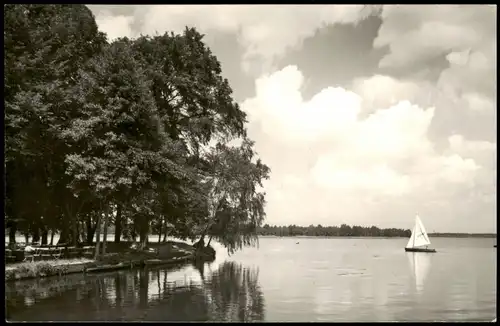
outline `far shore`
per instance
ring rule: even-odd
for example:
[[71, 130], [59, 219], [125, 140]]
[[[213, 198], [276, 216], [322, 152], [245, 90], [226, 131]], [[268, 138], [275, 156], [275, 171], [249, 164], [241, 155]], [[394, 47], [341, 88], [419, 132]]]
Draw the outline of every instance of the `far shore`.
[[[259, 235], [259, 237], [268, 238], [282, 238], [280, 237], [286, 238], [290, 237], [291, 238], [349, 238], [379, 238], [383, 239], [398, 238], [409, 238], [405, 237], [391, 236], [393, 237], [385, 236], [335, 236], [317, 235], [319, 236], [311, 235], [282, 235], [284, 236], [276, 235]], [[483, 238], [496, 239], [498, 235], [494, 234], [477, 234], [455, 233], [428, 233], [428, 237], [439, 238]]]

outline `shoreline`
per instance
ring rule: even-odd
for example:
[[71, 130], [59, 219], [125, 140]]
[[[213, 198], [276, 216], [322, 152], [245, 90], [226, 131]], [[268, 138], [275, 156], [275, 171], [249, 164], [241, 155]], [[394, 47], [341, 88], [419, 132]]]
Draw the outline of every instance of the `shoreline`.
[[[259, 237], [266, 238], [331, 238], [354, 239], [366, 239], [364, 238], [373, 239], [393, 239], [398, 238], [403, 239], [407, 239], [410, 237], [400, 236], [337, 236], [317, 235], [319, 236], [311, 235], [285, 235], [281, 236], [277, 235], [259, 235]], [[481, 234], [455, 234], [451, 235], [445, 234], [434, 234], [428, 233], [428, 236], [434, 238], [441, 238], [472, 239], [496, 239], [498, 235], [492, 234], [485, 235]]]
[[98, 260], [81, 258], [79, 259], [67, 259], [51, 260], [32, 262], [23, 262], [5, 265], [5, 282], [8, 282], [59, 276], [80, 273], [84, 274], [105, 272], [124, 269], [141, 268], [149, 266], [172, 265], [201, 261], [205, 262], [215, 260], [215, 250], [210, 247], [205, 247], [202, 251], [198, 251], [192, 246], [185, 243], [177, 242], [172, 242], [165, 244], [171, 248], [167, 252], [162, 252], [160, 256], [159, 250], [154, 254], [147, 252], [110, 253], [102, 257]]

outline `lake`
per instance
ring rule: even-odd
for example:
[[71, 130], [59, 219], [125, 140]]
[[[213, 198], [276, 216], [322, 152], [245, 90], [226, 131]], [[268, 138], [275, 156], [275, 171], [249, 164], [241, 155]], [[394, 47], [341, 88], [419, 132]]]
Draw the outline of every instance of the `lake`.
[[7, 319], [19, 321], [225, 321], [334, 321], [492, 321], [496, 316], [496, 249], [496, 239], [472, 238], [434, 238], [432, 247], [438, 249], [436, 254], [406, 253], [403, 249], [408, 239], [354, 238], [325, 238], [307, 237], [285, 238], [261, 237], [259, 248], [247, 248], [229, 257], [223, 248], [217, 245], [217, 260], [211, 263], [196, 267], [191, 265], [176, 269], [154, 268], [146, 270], [131, 270], [92, 275], [77, 275], [11, 283], [6, 283]]

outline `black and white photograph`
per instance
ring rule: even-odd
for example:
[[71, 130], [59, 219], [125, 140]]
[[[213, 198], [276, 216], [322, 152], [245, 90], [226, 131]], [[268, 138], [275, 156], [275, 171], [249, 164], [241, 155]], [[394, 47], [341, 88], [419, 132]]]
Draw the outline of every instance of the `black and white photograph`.
[[497, 5], [480, 4], [365, 5], [359, 4], [93, 4], [4, 4], [4, 148], [5, 310], [9, 322], [497, 322]]

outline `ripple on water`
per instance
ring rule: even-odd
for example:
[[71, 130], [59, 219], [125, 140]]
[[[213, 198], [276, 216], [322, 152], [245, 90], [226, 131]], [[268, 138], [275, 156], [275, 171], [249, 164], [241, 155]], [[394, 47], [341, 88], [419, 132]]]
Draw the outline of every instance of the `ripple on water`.
[[357, 277], [366, 275], [366, 269], [362, 268], [336, 268], [336, 272], [338, 276], [347, 277]]

